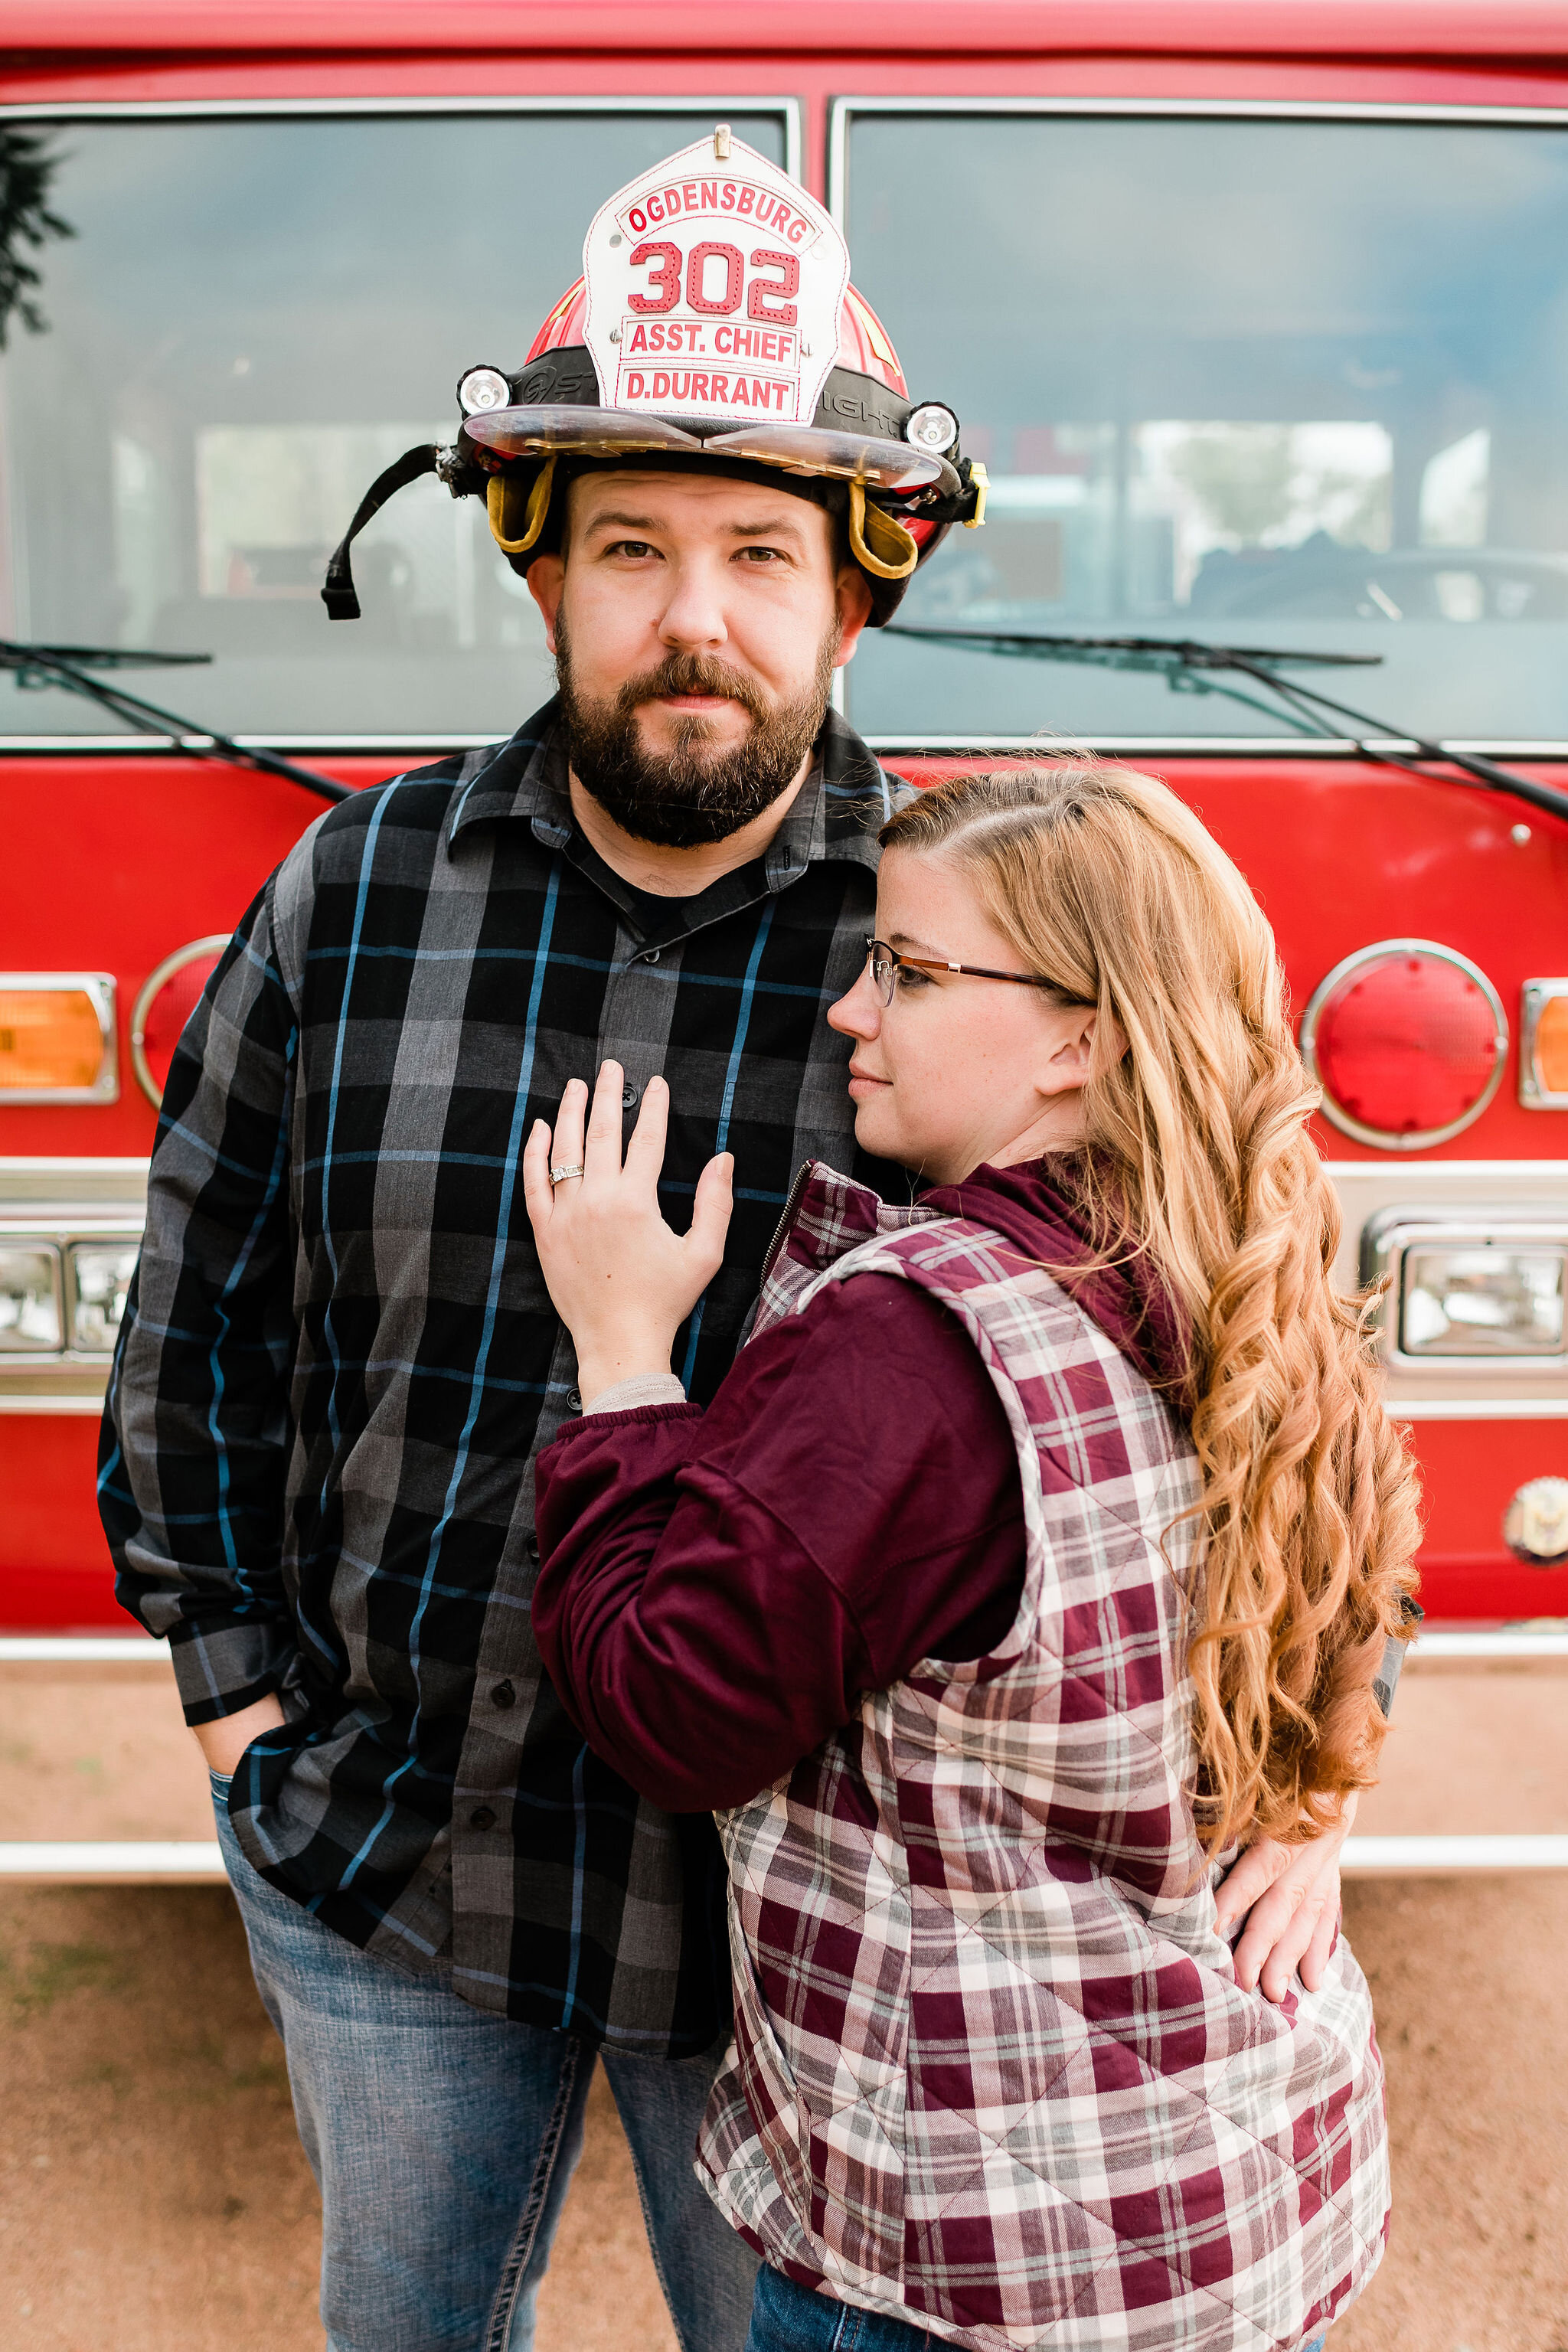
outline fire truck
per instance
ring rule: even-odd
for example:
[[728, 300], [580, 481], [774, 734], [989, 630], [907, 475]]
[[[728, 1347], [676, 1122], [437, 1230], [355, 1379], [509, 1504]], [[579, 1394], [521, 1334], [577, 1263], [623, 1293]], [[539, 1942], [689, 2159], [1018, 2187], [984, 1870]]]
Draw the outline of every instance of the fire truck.
[[34, 1877], [210, 1875], [216, 1853], [166, 1781], [180, 1735], [165, 1660], [118, 1614], [94, 1498], [95, 1439], [115, 1329], [135, 1260], [159, 1097], [174, 1042], [236, 919], [331, 793], [508, 734], [552, 688], [538, 619], [478, 510], [431, 473], [374, 518], [354, 550], [365, 619], [333, 628], [319, 585], [363, 484], [412, 443], [450, 440], [459, 370], [521, 367], [535, 324], [579, 272], [582, 230], [608, 190], [721, 122], [803, 182], [841, 222], [917, 399], [940, 388], [990, 478], [984, 530], [956, 532], [843, 677], [852, 724], [916, 784], [952, 765], [1086, 748], [1160, 773], [1197, 809], [1251, 879], [1274, 925], [1323, 1107], [1317, 1135], [1343, 1202], [1342, 1283], [1376, 1281], [1387, 1394], [1419, 1453], [1426, 1495], [1423, 1639], [1397, 1701], [1388, 1782], [1357, 1825], [1361, 1868], [1567, 1864], [1568, 1460], [1568, 19], [1544, 0], [983, 0], [961, 11], [931, 0], [10, 0], [0, 110], [0, 1669], [20, 1765], [0, 1785], [0, 1865]]

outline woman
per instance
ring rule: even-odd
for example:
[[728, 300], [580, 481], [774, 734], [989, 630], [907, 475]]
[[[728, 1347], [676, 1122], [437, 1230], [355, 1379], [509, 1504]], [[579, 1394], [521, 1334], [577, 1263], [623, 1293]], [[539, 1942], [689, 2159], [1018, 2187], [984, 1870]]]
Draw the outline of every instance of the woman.
[[907, 1213], [818, 1168], [787, 1212], [752, 1340], [705, 1415], [668, 1373], [674, 1331], [721, 1261], [731, 1170], [710, 1162], [681, 1240], [658, 1213], [664, 1091], [651, 1087], [621, 1171], [618, 1070], [604, 1073], [584, 1138], [581, 1088], [527, 1147], [526, 1192], [550, 1288], [576, 1343], [584, 1415], [540, 1460], [538, 1634], [552, 1679], [595, 1748], [661, 1804], [717, 1809], [729, 1864], [737, 2027], [699, 2148], [710, 2194], [763, 2256], [750, 2352], [921, 2345], [1295, 2352], [1348, 2305], [1379, 2259], [1388, 2210], [1383, 2087], [1365, 1982], [1342, 1939], [1309, 1990], [1273, 2007], [1239, 1983], [1211, 1893], [1223, 1857], [1243, 1836], [1303, 1834], [1371, 1782], [1382, 1728], [1371, 1683], [1410, 1585], [1417, 1535], [1412, 1471], [1379, 1404], [1358, 1311], [1329, 1287], [1339, 1216], [1306, 1126], [1313, 1100], [1292, 1045], [1271, 935], [1243, 879], [1189, 812], [1157, 782], [1106, 767], [957, 779], [920, 797], [888, 825], [868, 970], [827, 1017], [850, 1038], [858, 1143], [934, 1186]]

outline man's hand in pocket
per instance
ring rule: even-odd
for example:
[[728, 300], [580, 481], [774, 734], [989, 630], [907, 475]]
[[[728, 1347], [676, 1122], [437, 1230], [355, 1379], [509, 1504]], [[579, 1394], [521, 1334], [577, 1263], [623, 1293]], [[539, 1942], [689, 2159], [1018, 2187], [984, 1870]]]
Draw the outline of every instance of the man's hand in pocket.
[[247, 1746], [263, 1733], [284, 1723], [284, 1713], [277, 1695], [270, 1694], [236, 1713], [192, 1728], [210, 1771], [223, 1778], [230, 1777]]

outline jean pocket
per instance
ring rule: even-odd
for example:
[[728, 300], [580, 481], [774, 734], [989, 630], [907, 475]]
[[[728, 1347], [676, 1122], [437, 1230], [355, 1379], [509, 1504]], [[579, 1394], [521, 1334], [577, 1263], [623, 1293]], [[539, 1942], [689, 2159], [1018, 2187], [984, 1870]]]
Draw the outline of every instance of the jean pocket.
[[233, 1774], [221, 1774], [209, 1767], [209, 1782], [211, 1790], [215, 1796], [222, 1794], [226, 1799], [232, 1783]]

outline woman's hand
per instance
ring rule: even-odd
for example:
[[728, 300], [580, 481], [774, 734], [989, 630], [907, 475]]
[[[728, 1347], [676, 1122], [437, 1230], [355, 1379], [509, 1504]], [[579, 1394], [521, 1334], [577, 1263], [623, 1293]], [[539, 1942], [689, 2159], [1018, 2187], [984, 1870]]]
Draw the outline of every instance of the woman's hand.
[[[522, 1155], [525, 1198], [550, 1295], [576, 1346], [579, 1392], [585, 1406], [605, 1390], [637, 1374], [668, 1371], [675, 1334], [721, 1265], [731, 1209], [732, 1156], [725, 1152], [710, 1160], [698, 1180], [689, 1232], [677, 1236], [660, 1215], [657, 1193], [666, 1142], [669, 1090], [662, 1078], [650, 1079], [622, 1165], [623, 1069], [616, 1062], [606, 1061], [600, 1071], [584, 1129], [587, 1087], [573, 1079], [563, 1093], [554, 1130], [537, 1120]], [[551, 1167], [583, 1171], [551, 1185]]]

